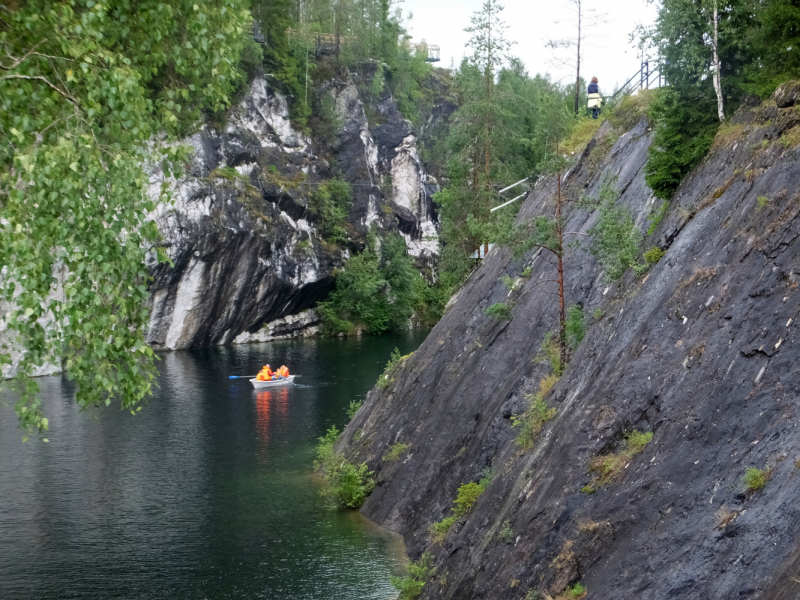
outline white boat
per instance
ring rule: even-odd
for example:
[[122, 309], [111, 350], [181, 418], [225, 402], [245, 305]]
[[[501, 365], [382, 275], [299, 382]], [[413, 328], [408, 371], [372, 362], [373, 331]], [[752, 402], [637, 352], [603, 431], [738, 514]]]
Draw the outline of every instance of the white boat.
[[249, 380], [251, 382], [255, 389], [260, 389], [273, 387], [277, 387], [286, 385], [293, 384], [294, 380], [296, 376], [290, 375], [289, 377], [273, 379], [268, 381], [260, 381], [254, 378]]

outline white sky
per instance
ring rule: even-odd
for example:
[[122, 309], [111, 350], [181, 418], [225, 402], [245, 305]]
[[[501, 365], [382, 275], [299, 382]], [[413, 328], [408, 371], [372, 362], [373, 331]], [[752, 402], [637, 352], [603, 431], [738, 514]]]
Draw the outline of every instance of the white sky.
[[[629, 35], [638, 24], [650, 25], [656, 18], [656, 6], [644, 0], [614, 0], [605, 3], [589, 0], [583, 6], [607, 13], [606, 23], [591, 29], [592, 38], [586, 41], [590, 46], [584, 54], [580, 73], [588, 80], [597, 75], [602, 93], [613, 93], [616, 84], [621, 85], [639, 69], [640, 61], [636, 47], [629, 42]], [[574, 81], [574, 70], [553, 61], [553, 51], [545, 46], [545, 39], [574, 36], [574, 28], [566, 22], [572, 19], [567, 0], [505, 0], [501, 17], [509, 27], [505, 34], [508, 40], [516, 42], [510, 53], [524, 61], [529, 74], [547, 73], [564, 83]], [[405, 15], [412, 13], [414, 18], [406, 25], [415, 42], [424, 41], [441, 46], [441, 60], [436, 66], [449, 68], [452, 60], [457, 68], [466, 51], [464, 46], [470, 35], [463, 31], [469, 26], [471, 15], [482, 6], [484, 0], [405, 0], [400, 4]]]

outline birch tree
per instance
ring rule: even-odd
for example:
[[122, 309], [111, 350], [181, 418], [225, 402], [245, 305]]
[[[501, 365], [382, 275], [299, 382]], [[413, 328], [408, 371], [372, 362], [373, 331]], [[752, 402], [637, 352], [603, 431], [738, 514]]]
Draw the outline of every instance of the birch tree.
[[[223, 111], [242, 76], [238, 68], [250, 18], [242, 0], [142, 0], [132, 3], [103, 0], [32, 0], [0, 5], [0, 289], [0, 299], [12, 307], [0, 322], [0, 329], [10, 333], [21, 356], [18, 366], [16, 411], [22, 428], [41, 435], [49, 428], [32, 374], [47, 361], [61, 363], [76, 387], [76, 403], [83, 409], [118, 401], [122, 408], [135, 412], [150, 395], [155, 376], [154, 355], [143, 337], [148, 319], [146, 254], [157, 246], [157, 228], [147, 217], [155, 208], [143, 164], [160, 159], [168, 174], [177, 174], [188, 155], [174, 145], [152, 148], [155, 139], [174, 139], [198, 122], [200, 111]], [[0, 346], [0, 366], [11, 361], [11, 348]], [[58, 282], [53, 274], [60, 271], [62, 294], [52, 294]], [[164, 186], [161, 200], [169, 199]]]
[[725, 121], [724, 106], [724, 100], [721, 83], [721, 67], [719, 55], [719, 23], [718, 0], [711, 0], [712, 7], [711, 14], [711, 31], [712, 29], [711, 42], [713, 53], [712, 65], [713, 73], [713, 83], [717, 99], [717, 105], [718, 117], [720, 121]]

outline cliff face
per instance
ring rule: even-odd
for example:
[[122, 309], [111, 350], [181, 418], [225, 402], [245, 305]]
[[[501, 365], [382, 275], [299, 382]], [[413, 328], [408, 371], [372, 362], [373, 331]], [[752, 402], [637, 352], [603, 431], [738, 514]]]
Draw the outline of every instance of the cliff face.
[[[438, 251], [437, 223], [424, 166], [419, 158], [413, 127], [400, 115], [390, 97], [381, 105], [382, 125], [371, 128], [354, 82], [330, 81], [323, 90], [333, 99], [335, 136], [324, 159], [316, 141], [292, 129], [285, 98], [268, 90], [265, 78], [257, 77], [242, 102], [231, 113], [223, 130], [206, 127], [186, 141], [193, 149], [190, 167], [183, 179], [167, 181], [174, 194], [173, 203], [160, 203], [155, 217], [174, 265], [152, 265], [154, 276], [148, 341], [158, 349], [173, 349], [269, 339], [313, 332], [318, 320], [313, 307], [334, 287], [333, 269], [342, 267], [348, 255], [363, 248], [364, 235], [373, 224], [383, 231], [399, 231], [421, 266], [430, 268]], [[352, 185], [354, 200], [347, 225], [350, 242], [339, 249], [320, 238], [318, 218], [310, 208], [310, 200], [320, 183], [339, 175]], [[164, 175], [156, 166], [151, 171], [152, 194], [157, 198]]]
[[[629, 273], [618, 284], [606, 285], [598, 264], [585, 249], [570, 249], [566, 261], [568, 303], [582, 305], [591, 325], [565, 373], [544, 400], [558, 411], [540, 432], [531, 451], [520, 451], [510, 422], [550, 368], [537, 360], [545, 333], [557, 331], [557, 302], [552, 285], [538, 283], [552, 276], [552, 266], [537, 252], [515, 261], [509, 249], [495, 248], [473, 274], [422, 347], [397, 370], [387, 390], [373, 390], [336, 447], [374, 470], [379, 484], [362, 509], [369, 518], [403, 534], [413, 560], [427, 549], [434, 554], [438, 573], [424, 587], [422, 598], [523, 599], [532, 591], [556, 594], [579, 580], [593, 599], [795, 599], [800, 591], [796, 576], [800, 553], [798, 400], [800, 389], [800, 356], [796, 340], [800, 278], [800, 197], [796, 191], [800, 175], [800, 113], [768, 104], [741, 110], [705, 161], [685, 180], [646, 246], [659, 245], [667, 254], [642, 278]], [[621, 204], [629, 208], [643, 230], [659, 204], [645, 185], [642, 169], [652, 134], [645, 118], [629, 131], [614, 130], [607, 122], [563, 181], [570, 199], [597, 192], [605, 174], [616, 175]], [[588, 469], [596, 457], [621, 452], [626, 431], [653, 432], [652, 440], [639, 455], [625, 459], [619, 475], [590, 495], [580, 491], [596, 478]], [[441, 544], [432, 542], [429, 527], [449, 515], [460, 484], [477, 481], [487, 466], [497, 474], [469, 512], [455, 523]], [[519, 219], [553, 212], [554, 181], [540, 182], [523, 204]], [[772, 470], [764, 490], [749, 493], [740, 480], [748, 466]], [[596, 213], [570, 208], [567, 230], [585, 232], [598, 220]], [[484, 315], [485, 308], [512, 296], [514, 320], [501, 322]], [[411, 444], [398, 462], [387, 463], [381, 458], [394, 443]], [[499, 278], [520, 276], [528, 266], [533, 271], [510, 293]]]

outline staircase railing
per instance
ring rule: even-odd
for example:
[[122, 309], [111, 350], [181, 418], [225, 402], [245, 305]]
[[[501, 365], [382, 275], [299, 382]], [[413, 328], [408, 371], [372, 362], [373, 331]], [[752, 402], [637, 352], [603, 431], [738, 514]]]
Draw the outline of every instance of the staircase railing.
[[662, 73], [662, 65], [649, 61], [643, 61], [639, 70], [616, 91], [613, 95], [604, 97], [606, 104], [614, 104], [622, 98], [632, 93], [638, 89], [649, 89], [652, 87], [660, 87], [667, 84], [666, 80]]

